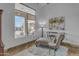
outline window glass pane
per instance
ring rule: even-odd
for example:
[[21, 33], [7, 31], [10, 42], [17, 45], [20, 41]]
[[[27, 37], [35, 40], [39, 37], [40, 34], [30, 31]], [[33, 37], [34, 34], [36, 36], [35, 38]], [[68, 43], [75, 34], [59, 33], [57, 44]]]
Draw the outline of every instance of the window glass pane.
[[35, 20], [28, 20], [28, 30], [29, 34], [33, 33], [35, 30]]
[[21, 16], [15, 16], [15, 38], [21, 37], [21, 36], [25, 35], [25, 18]]

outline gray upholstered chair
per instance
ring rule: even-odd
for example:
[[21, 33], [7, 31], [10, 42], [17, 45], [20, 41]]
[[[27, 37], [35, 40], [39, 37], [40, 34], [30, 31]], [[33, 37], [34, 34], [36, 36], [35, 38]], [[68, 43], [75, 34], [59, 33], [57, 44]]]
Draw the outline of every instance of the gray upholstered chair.
[[49, 42], [48, 44], [49, 46], [49, 56], [50, 54], [50, 50], [53, 49], [54, 51], [54, 56], [57, 49], [58, 49], [61, 43], [64, 38], [64, 35], [62, 33], [57, 40], [56, 43]]

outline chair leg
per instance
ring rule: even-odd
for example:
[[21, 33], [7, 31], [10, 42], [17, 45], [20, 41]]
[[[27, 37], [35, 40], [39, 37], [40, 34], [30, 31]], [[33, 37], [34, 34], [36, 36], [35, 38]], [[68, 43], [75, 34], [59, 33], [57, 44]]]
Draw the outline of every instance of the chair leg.
[[[51, 52], [51, 48], [49, 46], [49, 55], [51, 55], [50, 52]], [[56, 56], [56, 49], [54, 49], [54, 56]]]
[[50, 54], [50, 50], [51, 50], [49, 46], [49, 56]]
[[55, 53], [55, 49], [54, 52], [54, 57], [56, 54]]
[[54, 49], [54, 56], [56, 56], [56, 49]]
[[37, 48], [37, 45], [36, 46]]

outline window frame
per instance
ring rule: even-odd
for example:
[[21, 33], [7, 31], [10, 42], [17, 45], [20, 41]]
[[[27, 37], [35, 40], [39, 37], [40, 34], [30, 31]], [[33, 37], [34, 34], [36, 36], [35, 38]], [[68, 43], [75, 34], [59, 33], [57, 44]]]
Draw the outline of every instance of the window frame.
[[[33, 20], [35, 21], [35, 24], [36, 24], [36, 15], [37, 14], [33, 15], [29, 13], [27, 13], [27, 21], [28, 23], [28, 20]], [[31, 15], [33, 19], [30, 18], [30, 19], [29, 18], [28, 16]], [[29, 32], [28, 30], [28, 35], [31, 34], [35, 33], [33, 32], [34, 33], [29, 33]], [[34, 25], [34, 30], [35, 28], [35, 27]], [[29, 27], [28, 26], [28, 28], [29, 28]]]
[[[18, 37], [16, 38], [21, 38], [26, 36], [27, 35], [29, 35], [28, 26], [28, 22], [29, 18], [28, 20], [28, 14], [29, 14], [31, 13], [26, 12], [16, 9], [15, 10], [15, 16], [21, 16], [25, 18], [25, 25], [26, 23], [25, 28], [25, 35], [22, 36], [23, 37]], [[35, 10], [35, 15], [31, 15], [33, 14], [30, 15], [34, 16], [34, 19], [32, 20], [35, 20], [35, 25], [36, 23], [36, 12]], [[35, 28], [36, 24], [34, 27]], [[32, 34], [35, 32], [31, 33]], [[29, 8], [29, 7], [28, 6], [28, 8]], [[18, 15], [18, 13], [19, 13], [19, 14]], [[14, 23], [14, 25], [15, 25], [15, 24]], [[35, 29], [35, 30], [36, 30], [37, 29]], [[14, 35], [15, 35], [15, 34], [14, 33]]]

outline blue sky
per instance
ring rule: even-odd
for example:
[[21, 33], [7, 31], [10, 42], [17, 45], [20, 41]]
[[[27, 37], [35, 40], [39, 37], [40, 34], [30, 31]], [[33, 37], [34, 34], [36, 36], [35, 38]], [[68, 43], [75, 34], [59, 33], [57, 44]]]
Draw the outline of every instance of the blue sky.
[[24, 20], [23, 21], [24, 17], [19, 16], [15, 16], [15, 27], [19, 27], [23, 24]]

